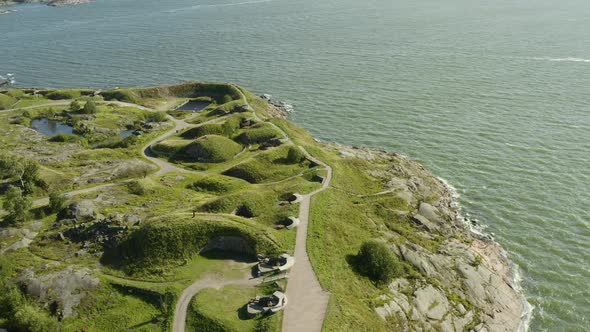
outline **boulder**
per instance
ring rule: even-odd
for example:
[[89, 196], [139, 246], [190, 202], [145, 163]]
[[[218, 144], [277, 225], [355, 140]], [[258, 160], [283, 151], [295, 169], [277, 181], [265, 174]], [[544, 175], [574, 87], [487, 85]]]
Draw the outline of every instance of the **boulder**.
[[435, 288], [431, 285], [428, 285], [417, 290], [414, 294], [414, 308], [424, 316], [434, 320], [441, 320], [447, 312], [449, 308], [449, 303], [444, 293], [440, 290]]
[[82, 222], [94, 220], [98, 210], [96, 206], [92, 201], [88, 200], [83, 200], [71, 203], [66, 210], [66, 218], [59, 218], [62, 219], [74, 219], [78, 222]]

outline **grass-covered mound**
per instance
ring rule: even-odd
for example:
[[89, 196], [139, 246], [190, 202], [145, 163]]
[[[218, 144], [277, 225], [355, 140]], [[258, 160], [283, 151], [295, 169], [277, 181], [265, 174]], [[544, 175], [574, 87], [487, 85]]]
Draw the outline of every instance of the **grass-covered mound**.
[[18, 101], [10, 95], [2, 94], [0, 92], [0, 110], [2, 110], [10, 108], [11, 106], [12, 105]]
[[250, 218], [257, 217], [269, 212], [276, 205], [278, 198], [276, 194], [270, 190], [259, 189], [259, 190], [244, 191], [220, 197], [205, 203], [201, 207], [201, 211], [212, 213], [230, 213], [237, 210], [238, 215]]
[[223, 172], [224, 175], [240, 178], [251, 183], [261, 183], [277, 181], [305, 172], [310, 165], [309, 162], [304, 161], [303, 156], [290, 147], [284, 146], [264, 153], [258, 156], [254, 159], [237, 165]]
[[272, 254], [280, 251], [279, 245], [265, 232], [263, 228], [256, 225], [237, 222], [231, 219], [218, 217], [210, 220], [201, 216], [193, 218], [188, 214], [183, 216], [167, 216], [160, 220], [147, 223], [131, 233], [119, 246], [114, 252], [110, 252], [105, 257], [107, 261], [123, 263], [126, 270], [130, 273], [137, 271], [145, 272], [155, 268], [172, 264], [176, 264], [197, 254], [209, 241], [222, 236], [238, 237], [244, 239], [257, 254]]
[[221, 194], [233, 192], [247, 187], [249, 183], [243, 180], [236, 178], [226, 176], [218, 175], [211, 175], [198, 180], [192, 183], [188, 187], [191, 189], [202, 192], [206, 192], [219, 193]]
[[192, 300], [187, 313], [187, 330], [194, 331], [227, 332], [265, 332], [278, 331], [280, 328], [280, 315], [261, 316], [254, 318], [248, 319], [245, 305], [253, 296], [255, 290], [247, 287], [231, 286], [227, 286], [220, 290], [212, 289], [206, 289], [198, 293]]
[[271, 125], [267, 123], [259, 123], [250, 128], [244, 130], [239, 136], [238, 134], [237, 140], [244, 144], [259, 144], [267, 142], [274, 138], [282, 138], [281, 133], [275, 128]]
[[242, 146], [228, 138], [217, 135], [207, 135], [199, 138], [182, 149], [182, 150], [176, 158], [188, 161], [214, 163], [222, 162], [230, 160], [242, 150]]
[[191, 142], [186, 140], [180, 139], [167, 139], [157, 143], [152, 146], [151, 150], [158, 155], [169, 157], [176, 155], [181, 149], [187, 146]]
[[242, 118], [238, 116], [232, 116], [222, 123], [215, 123], [205, 124], [201, 126], [195, 128], [191, 128], [181, 133], [180, 136], [184, 138], [191, 139], [201, 137], [207, 135], [220, 135], [229, 137], [235, 133], [239, 129]]
[[101, 93], [105, 100], [117, 100], [125, 102], [138, 103], [145, 106], [152, 106], [159, 101], [165, 100], [171, 98], [188, 98], [192, 99], [202, 97], [212, 97], [218, 104], [222, 104], [241, 99], [239, 91], [233, 86], [229, 84], [221, 83], [193, 82], [187, 82], [185, 83], [142, 88], [129, 88], [103, 91]]

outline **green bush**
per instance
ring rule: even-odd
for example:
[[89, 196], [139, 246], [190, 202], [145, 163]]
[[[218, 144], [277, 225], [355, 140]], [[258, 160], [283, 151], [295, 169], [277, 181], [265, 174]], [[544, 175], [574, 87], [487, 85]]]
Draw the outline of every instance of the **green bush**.
[[49, 99], [54, 100], [75, 99], [80, 97], [82, 93], [78, 90], [56, 90], [48, 93], [46, 96]]
[[86, 114], [96, 114], [97, 110], [97, 108], [95, 102], [91, 100], [87, 101], [82, 110], [83, 113]]
[[150, 114], [147, 119], [150, 122], [158, 122], [158, 123], [167, 121], [168, 117], [166, 113], [162, 112], [156, 112]]
[[66, 204], [67, 198], [65, 195], [54, 192], [53, 192], [49, 194], [49, 207], [52, 212], [57, 213], [61, 211], [65, 208]]
[[211, 113], [211, 114], [216, 115], [223, 115], [231, 113], [239, 109], [244, 109], [240, 106], [243, 106], [243, 101], [241, 100], [233, 100], [235, 101], [226, 102], [214, 109]]
[[405, 274], [405, 268], [402, 262], [394, 255], [389, 247], [385, 243], [373, 240], [370, 240], [362, 244], [356, 259], [357, 269], [362, 273], [378, 283], [382, 284], [386, 284], [390, 282], [395, 278]]
[[131, 135], [123, 139], [119, 137], [112, 137], [98, 143], [97, 143], [92, 147], [97, 148], [109, 148], [113, 149], [120, 148], [127, 148], [136, 145], [140, 139], [135, 135]]
[[216, 135], [207, 135], [199, 138], [181, 150], [179, 158], [190, 161], [203, 162], [210, 162], [212, 163], [223, 162], [231, 159], [242, 150], [241, 146], [233, 141], [225, 137]]
[[219, 175], [211, 175], [196, 181], [188, 186], [190, 187], [188, 188], [198, 191], [220, 193], [227, 193], [235, 191], [243, 188], [249, 185], [246, 181], [232, 177], [230, 177]]
[[9, 109], [13, 104], [17, 102], [18, 101], [14, 98], [8, 95], [0, 93], [0, 110]]
[[10, 224], [15, 224], [22, 223], [28, 220], [29, 215], [29, 211], [32, 206], [32, 202], [30, 198], [24, 195], [22, 189], [12, 186], [11, 185], [5, 194], [5, 199], [3, 204], [3, 208], [9, 213], [5, 218]]
[[73, 100], [70, 104], [69, 108], [71, 109], [69, 110], [76, 112], [80, 110], [81, 109], [81, 105], [80, 104], [77, 100]]
[[127, 188], [129, 193], [140, 196], [145, 194], [145, 188], [141, 182], [137, 181], [131, 181], [127, 183]]
[[49, 137], [49, 141], [54, 142], [62, 142], [73, 143], [81, 141], [81, 139], [78, 135], [72, 134], [59, 133], [59, 134], [50, 138]]

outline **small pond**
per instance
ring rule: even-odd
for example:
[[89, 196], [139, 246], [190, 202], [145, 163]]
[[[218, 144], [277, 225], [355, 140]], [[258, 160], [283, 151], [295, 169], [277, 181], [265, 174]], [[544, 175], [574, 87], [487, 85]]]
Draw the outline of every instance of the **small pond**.
[[50, 138], [62, 133], [65, 134], [73, 134], [73, 127], [55, 120], [50, 120], [46, 118], [39, 119], [35, 119], [31, 121], [31, 128], [46, 136], [50, 137]]
[[135, 130], [127, 130], [123, 131], [119, 133], [119, 137], [122, 139], [124, 139], [134, 134]]
[[211, 104], [211, 102], [205, 101], [189, 100], [188, 102], [182, 105], [175, 110], [184, 111], [197, 112], [201, 111]]

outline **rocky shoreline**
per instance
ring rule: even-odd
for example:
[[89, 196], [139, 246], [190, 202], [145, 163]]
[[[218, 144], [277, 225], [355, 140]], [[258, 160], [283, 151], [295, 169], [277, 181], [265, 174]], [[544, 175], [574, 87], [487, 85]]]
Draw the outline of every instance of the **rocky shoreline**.
[[[410, 264], [424, 277], [420, 280], [401, 278], [396, 279], [388, 286], [389, 292], [382, 294], [375, 302], [384, 303], [374, 309], [384, 320], [397, 320], [399, 329], [417, 331], [526, 331], [531, 317], [531, 307], [522, 293], [516, 275], [516, 267], [508, 258], [503, 248], [488, 235], [478, 232], [461, 215], [456, 193], [446, 182], [436, 177], [417, 162], [403, 155], [370, 149], [333, 145], [343, 157], [355, 157], [371, 161], [376, 167], [370, 171], [372, 176], [384, 179], [390, 191], [406, 201], [416, 209], [407, 216], [418, 226], [420, 236], [431, 238], [435, 235], [442, 235], [445, 239], [435, 253], [409, 241], [404, 241], [399, 234], [383, 229], [379, 231], [384, 239], [392, 240], [391, 250], [402, 260]], [[435, 203], [423, 201], [427, 197], [438, 197]], [[402, 215], [408, 212], [398, 211]]]

